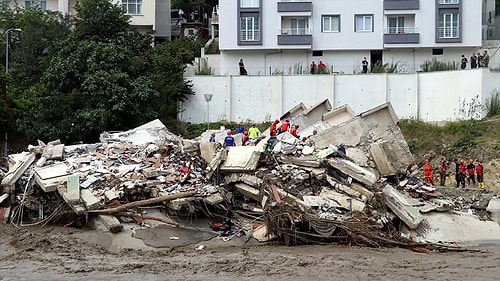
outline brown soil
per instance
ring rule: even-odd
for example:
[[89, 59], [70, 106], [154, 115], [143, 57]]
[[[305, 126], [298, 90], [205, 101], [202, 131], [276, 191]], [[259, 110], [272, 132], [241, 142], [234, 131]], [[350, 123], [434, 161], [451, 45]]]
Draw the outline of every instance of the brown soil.
[[111, 252], [76, 238], [75, 235], [83, 231], [78, 229], [57, 227], [18, 229], [11, 225], [0, 227], [0, 280], [138, 280], [228, 280], [276, 280], [286, 278], [290, 280], [308, 280], [312, 277], [316, 280], [490, 280], [496, 280], [500, 271], [500, 249], [491, 249], [487, 251], [454, 252], [425, 254], [403, 249], [375, 249], [334, 245], [289, 247], [279, 246], [261, 246], [206, 249], [198, 251], [191, 246], [173, 250], [155, 251], [138, 251], [124, 250], [117, 252]]

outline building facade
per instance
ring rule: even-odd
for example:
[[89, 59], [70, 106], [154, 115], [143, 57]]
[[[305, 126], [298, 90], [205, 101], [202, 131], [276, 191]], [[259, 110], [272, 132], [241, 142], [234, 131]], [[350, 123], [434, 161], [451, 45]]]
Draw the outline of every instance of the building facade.
[[462, 54], [469, 58], [473, 52], [481, 51], [484, 25], [483, 21], [484, 15], [488, 14], [486, 0], [280, 0], [220, 0], [218, 12], [219, 25], [220, 75], [238, 74], [238, 62], [242, 57], [249, 75], [290, 74], [308, 74], [311, 62], [327, 64], [327, 72], [354, 73], [362, 72], [361, 62], [365, 56], [371, 66], [378, 62], [391, 65], [397, 64], [398, 72], [415, 72], [420, 70], [423, 63], [435, 58], [441, 61], [458, 63]]
[[[170, 0], [110, 0], [114, 3], [122, 5], [127, 14], [131, 16], [130, 25], [139, 32], [147, 32], [154, 31], [155, 40], [159, 41], [170, 40], [171, 33], [170, 18]], [[12, 7], [17, 6], [25, 8], [29, 8], [33, 5], [37, 5], [43, 10], [59, 11], [65, 15], [76, 15], [76, 11], [74, 9], [77, 0], [10, 0], [10, 6]]]

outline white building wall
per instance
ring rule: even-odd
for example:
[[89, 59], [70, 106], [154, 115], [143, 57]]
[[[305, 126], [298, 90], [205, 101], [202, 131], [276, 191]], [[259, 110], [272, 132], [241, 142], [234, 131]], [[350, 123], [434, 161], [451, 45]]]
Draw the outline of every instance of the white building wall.
[[[344, 0], [331, 0], [329, 1], [313, 1], [313, 50], [359, 50], [382, 49], [383, 45], [384, 20], [383, 13], [383, 1], [365, 0], [360, 0], [347, 2]], [[373, 14], [373, 32], [355, 32], [355, 14]], [[322, 32], [322, 15], [340, 15], [340, 32], [336, 33], [328, 33]]]
[[[347, 104], [358, 114], [386, 102], [391, 102], [399, 118], [414, 118], [429, 122], [436, 122], [461, 119], [460, 113], [463, 101], [470, 102], [475, 98], [484, 104], [495, 90], [500, 90], [500, 73], [482, 69], [424, 73], [404, 74], [333, 75], [289, 76], [271, 76], [263, 77], [241, 76], [198, 76], [186, 78], [192, 81], [196, 94], [183, 104], [179, 118], [183, 121], [195, 123], [212, 122], [220, 120], [265, 122], [277, 118], [301, 101], [307, 106], [311, 106], [327, 97], [335, 108]], [[208, 105], [203, 97], [205, 93], [213, 94], [212, 100]], [[207, 105], [210, 106], [210, 118], [207, 120]]]

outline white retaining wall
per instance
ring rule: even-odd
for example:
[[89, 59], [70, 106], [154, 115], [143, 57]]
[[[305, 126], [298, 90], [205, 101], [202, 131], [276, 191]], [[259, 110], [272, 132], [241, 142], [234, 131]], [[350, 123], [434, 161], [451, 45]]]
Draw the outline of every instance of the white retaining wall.
[[[427, 122], [439, 122], [465, 118], [460, 113], [464, 103], [470, 103], [475, 99], [483, 105], [495, 90], [500, 90], [500, 72], [491, 72], [487, 69], [451, 71], [405, 74], [325, 75], [269, 76], [193, 76], [184, 78], [192, 81], [195, 94], [182, 104], [179, 120], [194, 123], [214, 122], [222, 120], [237, 121], [262, 122], [278, 118], [301, 101], [308, 107], [326, 98], [330, 100], [334, 108], [347, 104], [358, 114], [386, 102], [390, 102], [399, 118], [409, 118], [420, 119]], [[208, 104], [203, 96], [208, 93], [213, 94], [212, 101]]]

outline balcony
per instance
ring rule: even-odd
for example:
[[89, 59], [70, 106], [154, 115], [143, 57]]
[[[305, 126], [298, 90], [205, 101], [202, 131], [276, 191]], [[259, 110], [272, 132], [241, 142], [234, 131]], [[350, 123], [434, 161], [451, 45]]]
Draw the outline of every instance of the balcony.
[[281, 0], [281, 1], [277, 3], [277, 8], [278, 12], [306, 12], [311, 13], [312, 11], [312, 1], [310, 0]]
[[384, 44], [419, 44], [419, 35], [418, 30], [414, 27], [390, 27], [385, 30], [384, 39]]
[[280, 35], [278, 35], [278, 45], [312, 45], [312, 34], [310, 29], [308, 28], [295, 28], [291, 29], [281, 29], [280, 31]]
[[384, 0], [384, 10], [418, 10], [419, 8], [419, 0]]

